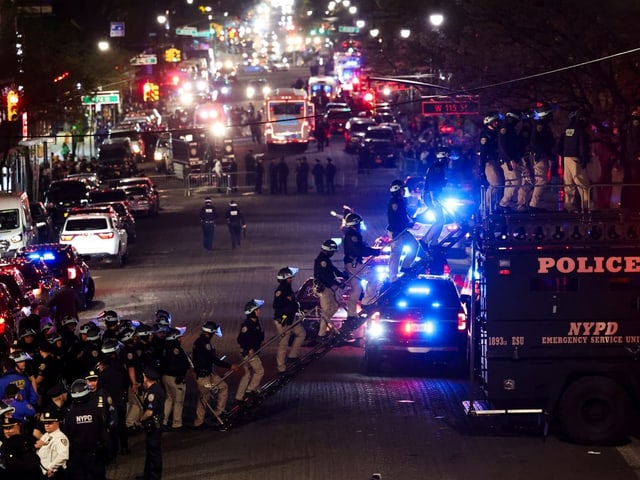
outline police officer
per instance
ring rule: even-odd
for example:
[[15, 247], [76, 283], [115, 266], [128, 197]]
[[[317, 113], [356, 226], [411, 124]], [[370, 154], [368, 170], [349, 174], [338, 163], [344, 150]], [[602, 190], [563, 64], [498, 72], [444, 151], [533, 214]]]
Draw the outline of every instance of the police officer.
[[547, 177], [553, 156], [553, 151], [555, 144], [555, 138], [551, 126], [553, 118], [553, 111], [551, 107], [547, 106], [534, 111], [534, 128], [531, 134], [530, 148], [533, 156], [532, 161], [533, 179], [534, 187], [529, 204], [530, 208], [535, 211], [540, 211], [545, 210], [544, 203], [544, 187], [547, 183]]
[[143, 371], [148, 361], [152, 361], [153, 355], [151, 344], [152, 331], [148, 325], [141, 324], [137, 328], [134, 335], [135, 342], [131, 347], [132, 351], [127, 349], [125, 365], [127, 366], [128, 375], [131, 382], [128, 393], [126, 425], [128, 430], [132, 434], [139, 430], [140, 426], [139, 420], [142, 413], [142, 407], [140, 395], [143, 378]]
[[521, 211], [526, 211], [527, 207], [527, 195], [525, 189], [521, 188], [522, 183], [523, 173], [521, 141], [518, 136], [517, 128], [521, 116], [518, 112], [510, 111], [505, 114], [505, 124], [500, 128], [498, 136], [498, 145], [499, 159], [503, 173], [505, 187], [504, 188], [502, 198], [499, 203], [499, 207], [504, 211], [510, 211], [514, 209]]
[[85, 373], [94, 368], [100, 356], [101, 344], [100, 340], [101, 336], [101, 331], [97, 326], [92, 326], [87, 330], [86, 337], [86, 342], [78, 358], [79, 361], [82, 365], [82, 371]]
[[393, 282], [397, 280], [400, 266], [400, 260], [403, 253], [405, 254], [402, 266], [405, 269], [411, 266], [417, 254], [418, 248], [418, 243], [414, 235], [408, 231], [414, 224], [408, 213], [404, 192], [406, 187], [403, 181], [399, 180], [394, 180], [391, 184], [389, 190], [391, 195], [388, 204], [387, 214], [388, 220], [388, 224], [387, 229], [392, 240], [389, 262], [389, 280]]
[[620, 131], [620, 136], [622, 155], [622, 162], [624, 169], [624, 180], [626, 184], [634, 184], [635, 186], [627, 186], [622, 189], [622, 196], [621, 200], [622, 206], [629, 209], [635, 213], [640, 212], [640, 187], [637, 186], [640, 182], [640, 106], [635, 106], [630, 116], [623, 125]]
[[88, 385], [85, 379], [79, 379], [72, 382], [71, 389], [72, 405], [65, 418], [65, 431], [70, 441], [69, 476], [75, 480], [105, 479], [105, 464], [109, 439], [106, 423], [97, 402], [90, 401], [91, 397]]
[[144, 475], [135, 477], [136, 479], [145, 480], [160, 480], [162, 475], [162, 454], [161, 443], [163, 416], [165, 400], [165, 393], [160, 383], [160, 373], [154, 368], [146, 367], [143, 373], [143, 386], [145, 391], [142, 401], [144, 408], [140, 420], [145, 430], [145, 458]]
[[498, 158], [498, 130], [502, 116], [499, 112], [489, 112], [483, 119], [484, 126], [479, 139], [479, 150], [480, 170], [484, 175], [489, 186], [487, 191], [485, 200], [486, 206], [490, 211], [496, 210], [497, 204], [502, 195], [502, 187], [504, 183], [502, 171]]
[[[278, 373], [283, 373], [286, 369], [287, 363], [295, 363], [298, 359], [298, 352], [305, 339], [305, 330], [300, 321], [298, 321], [297, 316], [300, 308], [294, 292], [292, 288], [292, 282], [299, 269], [295, 267], [284, 267], [278, 271], [276, 278], [278, 281], [278, 286], [274, 293], [273, 305], [275, 326], [280, 338], [278, 343], [276, 360]], [[288, 357], [287, 352], [289, 345], [289, 341], [292, 334], [294, 337]]]
[[172, 421], [170, 429], [177, 431], [182, 429], [183, 406], [186, 392], [185, 377], [191, 365], [189, 358], [181, 345], [182, 331], [176, 328], [171, 328], [168, 333], [165, 340], [165, 345], [161, 367], [162, 369], [162, 381], [166, 394], [166, 398], [164, 408], [164, 426], [168, 428], [168, 424], [170, 417]]
[[61, 419], [55, 410], [45, 410], [41, 416], [41, 421], [44, 426], [45, 432], [40, 439], [36, 441], [35, 445], [43, 473], [47, 479], [59, 480], [63, 480], [67, 478], [66, 468], [69, 457], [69, 439], [60, 429], [60, 425]]
[[105, 329], [102, 335], [103, 340], [110, 338], [117, 339], [120, 320], [118, 313], [112, 310], [108, 310], [100, 313], [96, 319], [99, 323], [101, 321], [105, 324]]
[[4, 359], [2, 364], [3, 368], [3, 374], [0, 378], [0, 392], [4, 392], [9, 384], [14, 384], [18, 386], [21, 398], [33, 407], [37, 406], [38, 397], [30, 378], [26, 374], [27, 362], [31, 360], [30, 356], [24, 352], [18, 351], [14, 351], [8, 357]]
[[225, 214], [225, 218], [227, 223], [231, 238], [232, 249], [236, 249], [236, 246], [240, 246], [241, 236], [242, 232], [246, 227], [244, 216], [239, 209], [236, 201], [231, 200]]
[[206, 197], [204, 206], [201, 209], [199, 215], [203, 233], [203, 247], [207, 250], [212, 251], [213, 249], [214, 236], [215, 230], [216, 210], [210, 197]]
[[258, 354], [264, 340], [264, 331], [259, 319], [261, 305], [262, 306], [265, 300], [253, 299], [246, 304], [244, 309], [245, 319], [242, 324], [237, 339], [241, 352], [244, 363], [244, 374], [240, 381], [235, 398], [236, 402], [251, 401], [259, 392], [260, 383], [264, 375], [264, 369], [260, 358]]
[[342, 272], [335, 267], [331, 260], [338, 248], [336, 242], [332, 240], [328, 240], [322, 243], [320, 252], [314, 262], [314, 277], [315, 289], [318, 295], [320, 303], [321, 313], [318, 337], [324, 337], [331, 323], [332, 318], [339, 308], [336, 298], [335, 288], [344, 288], [344, 279], [347, 275]]
[[346, 271], [349, 275], [348, 280], [351, 289], [347, 305], [347, 322], [352, 322], [356, 320], [357, 314], [357, 304], [363, 291], [361, 281], [363, 279], [367, 282], [366, 285], [365, 295], [362, 299], [362, 304], [366, 305], [370, 304], [376, 294], [378, 285], [374, 269], [370, 268], [363, 264], [363, 257], [376, 256], [380, 255], [381, 249], [369, 247], [363, 240], [360, 227], [363, 220], [361, 216], [353, 212], [347, 214], [343, 221], [345, 226], [343, 244], [344, 254], [344, 262]]
[[590, 207], [589, 198], [589, 187], [590, 183], [587, 171], [587, 166], [590, 160], [590, 141], [587, 129], [587, 122], [588, 116], [584, 110], [578, 109], [569, 113], [569, 124], [564, 130], [559, 147], [559, 153], [562, 157], [564, 162], [564, 191], [565, 195], [564, 206], [566, 211], [575, 213]]
[[210, 343], [213, 336], [222, 337], [222, 332], [220, 326], [216, 323], [212, 321], [207, 321], [202, 325], [200, 334], [193, 344], [193, 366], [195, 371], [199, 394], [199, 400], [196, 407], [196, 417], [194, 423], [194, 428], [199, 428], [203, 426], [206, 412], [206, 405], [209, 401], [209, 397], [214, 387], [217, 391], [217, 398], [216, 407], [214, 413], [219, 416], [224, 413], [228, 397], [228, 386], [226, 382], [222, 381], [221, 377], [215, 373], [214, 365], [220, 367], [235, 371], [239, 370], [239, 366], [220, 359], [216, 353], [215, 347]]

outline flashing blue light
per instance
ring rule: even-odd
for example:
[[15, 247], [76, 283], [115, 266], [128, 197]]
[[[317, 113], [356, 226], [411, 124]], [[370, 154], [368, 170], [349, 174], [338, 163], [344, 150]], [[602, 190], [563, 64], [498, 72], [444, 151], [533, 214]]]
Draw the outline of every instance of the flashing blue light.
[[425, 212], [425, 218], [428, 223], [435, 223], [436, 221], [436, 215], [434, 211], [432, 210], [427, 210], [429, 211]]
[[366, 225], [364, 221], [361, 221], [360, 226], [360, 230], [362, 231], [366, 231], [367, 229]]
[[424, 295], [430, 295], [430, 289], [429, 287], [419, 286], [413, 286], [408, 288], [407, 292], [411, 294]]
[[424, 324], [424, 333], [430, 335], [434, 334], [436, 329], [435, 326], [434, 322], [429, 321]]
[[402, 253], [406, 255], [411, 253], [413, 250], [411, 246], [405, 245], [402, 249]]
[[434, 302], [430, 305], [434, 308], [439, 308], [443, 305], [439, 302]]
[[454, 212], [460, 207], [463, 206], [463, 202], [462, 202], [458, 199], [450, 197], [445, 199], [441, 202], [444, 207], [449, 211]]
[[32, 260], [35, 259], [42, 259], [46, 261], [49, 260], [53, 260], [57, 257], [51, 252], [33, 252], [29, 254], [28, 253], [28, 258]]
[[406, 300], [400, 300], [397, 302], [397, 306], [400, 308], [406, 308], [408, 304]]

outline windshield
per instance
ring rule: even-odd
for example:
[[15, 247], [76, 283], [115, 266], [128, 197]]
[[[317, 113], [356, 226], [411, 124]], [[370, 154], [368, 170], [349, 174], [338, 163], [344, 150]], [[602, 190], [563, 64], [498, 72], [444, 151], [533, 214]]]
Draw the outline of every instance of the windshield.
[[388, 129], [369, 129], [366, 134], [366, 138], [374, 139], [391, 140], [393, 139], [393, 134], [392, 130]]
[[108, 229], [108, 224], [106, 218], [89, 218], [87, 219], [79, 219], [67, 220], [67, 223], [65, 227], [65, 231], [69, 232], [78, 231], [82, 231], [103, 230]]
[[17, 209], [12, 209], [8, 210], [4, 210], [0, 211], [0, 230], [4, 231], [9, 230], [13, 230], [19, 227], [19, 213]]
[[363, 132], [366, 132], [367, 130], [370, 126], [370, 124], [366, 123], [352, 123], [350, 127], [349, 131], [353, 133], [357, 132], [359, 133]]
[[270, 102], [269, 105], [270, 112], [272, 116], [288, 115], [297, 116], [305, 116], [304, 106], [304, 102], [290, 102], [286, 103], [282, 102]]
[[111, 191], [98, 191], [90, 192], [89, 199], [91, 203], [105, 203], [117, 201], [126, 201], [126, 195], [123, 191], [119, 190], [113, 190]]
[[64, 181], [60, 182], [55, 182], [51, 184], [46, 196], [50, 202], [53, 199], [61, 201], [64, 200], [72, 200], [86, 197], [87, 187], [83, 182], [69, 181]]
[[102, 147], [99, 152], [98, 159], [99, 161], [124, 160], [127, 154], [126, 148], [122, 145], [118, 145], [113, 147], [108, 148]]

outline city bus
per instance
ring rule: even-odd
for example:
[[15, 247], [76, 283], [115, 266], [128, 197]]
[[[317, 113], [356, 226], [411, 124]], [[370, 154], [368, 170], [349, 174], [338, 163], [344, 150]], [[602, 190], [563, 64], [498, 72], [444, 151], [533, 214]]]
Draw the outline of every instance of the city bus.
[[314, 106], [303, 89], [287, 88], [280, 88], [265, 97], [265, 122], [264, 133], [265, 141], [269, 150], [273, 150], [277, 145], [296, 145], [306, 149], [314, 128]]

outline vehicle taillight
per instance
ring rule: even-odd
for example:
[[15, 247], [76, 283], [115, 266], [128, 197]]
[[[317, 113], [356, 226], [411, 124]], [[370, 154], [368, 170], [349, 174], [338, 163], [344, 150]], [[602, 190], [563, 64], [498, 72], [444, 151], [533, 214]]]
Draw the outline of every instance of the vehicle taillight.
[[414, 332], [415, 328], [412, 322], [407, 321], [403, 323], [402, 328], [402, 333], [405, 335], [410, 335]]
[[76, 235], [70, 234], [61, 234], [59, 238], [60, 238], [60, 241], [71, 241], [74, 237]]
[[458, 314], [458, 320], [457, 327], [459, 331], [465, 331], [467, 328], [467, 317], [465, 313], [461, 312], [459, 313]]
[[77, 278], [77, 269], [74, 267], [71, 267], [67, 268], [67, 275], [69, 280], [73, 280]]
[[6, 321], [4, 317], [0, 317], [0, 335], [4, 335], [6, 328]]
[[102, 239], [110, 239], [114, 237], [114, 233], [112, 232], [109, 232], [105, 233], [98, 233], [97, 236]]

